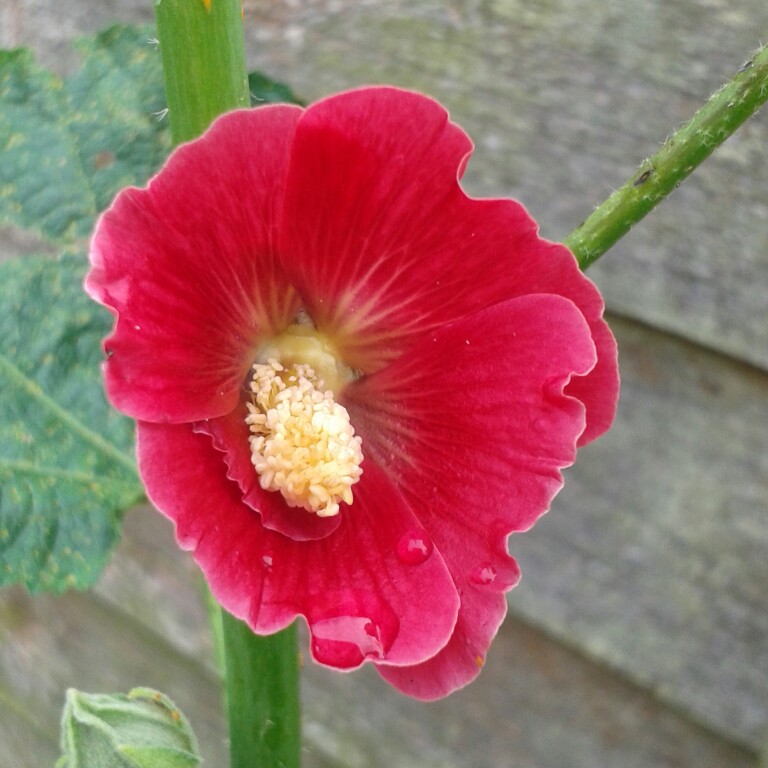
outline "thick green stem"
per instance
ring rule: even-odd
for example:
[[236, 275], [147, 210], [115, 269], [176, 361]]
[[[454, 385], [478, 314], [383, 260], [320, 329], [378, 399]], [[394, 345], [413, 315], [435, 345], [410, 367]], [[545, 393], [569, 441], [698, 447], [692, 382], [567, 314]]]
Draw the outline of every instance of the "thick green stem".
[[215, 117], [228, 110], [249, 105], [248, 80], [246, 70], [240, 0], [154, 0], [173, 142], [177, 144], [194, 138], [201, 134]]
[[746, 65], [697, 112], [691, 120], [670, 137], [656, 154], [644, 161], [628, 181], [604, 202], [578, 227], [565, 239], [565, 243], [575, 254], [582, 268], [586, 268], [604, 253], [674, 189], [768, 99], [768, 47], [763, 47]]
[[[229, 724], [231, 768], [297, 768], [300, 764], [300, 715], [297, 641], [295, 626], [269, 637], [256, 636], [248, 626], [223, 611], [211, 598], [209, 610], [218, 659], [225, 679], [225, 700]], [[154, 0], [173, 144], [178, 144], [195, 138], [203, 133], [213, 119], [223, 112], [250, 104], [245, 62], [240, 0]]]
[[298, 698], [299, 662], [295, 624], [277, 634], [265, 637], [254, 635], [249, 627], [226, 612], [222, 612], [222, 624], [226, 659], [227, 703], [230, 732], [230, 768], [297, 768], [300, 764], [300, 707]]

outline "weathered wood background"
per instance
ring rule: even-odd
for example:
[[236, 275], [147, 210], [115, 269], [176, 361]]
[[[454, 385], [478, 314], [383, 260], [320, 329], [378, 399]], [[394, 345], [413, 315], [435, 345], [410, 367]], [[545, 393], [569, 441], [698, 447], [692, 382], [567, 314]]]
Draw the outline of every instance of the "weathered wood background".
[[[533, 532], [512, 539], [511, 548], [522, 564], [525, 580], [510, 596], [511, 612], [479, 681], [446, 701], [427, 706], [402, 699], [366, 670], [346, 677], [308, 666], [304, 677], [307, 766], [459, 766], [533, 768], [744, 768], [757, 766], [768, 735], [768, 112], [748, 124], [656, 212], [589, 272], [605, 293], [620, 346], [624, 386], [618, 421], [611, 435], [583, 452], [561, 495]], [[763, 42], [768, 41], [768, 7], [763, 0], [533, 0], [250, 0], [244, 5], [250, 65], [287, 81], [307, 99], [362, 83], [390, 82], [427, 91], [444, 102], [477, 143], [464, 185], [476, 195], [512, 195], [524, 201], [551, 239], [564, 236]], [[129, 514], [125, 540], [96, 594], [32, 598], [15, 589], [0, 594], [0, 767], [39, 768], [53, 763], [64, 687], [104, 691], [146, 684], [164, 689], [190, 714], [211, 767], [226, 765], [218, 693], [194, 569], [174, 547], [169, 526], [147, 508]], [[63, 73], [77, 64], [69, 40], [117, 21], [152, 21], [150, 0], [0, 0], [0, 46], [31, 45], [46, 64]], [[16, 254], [28, 244], [6, 231], [0, 250]]]

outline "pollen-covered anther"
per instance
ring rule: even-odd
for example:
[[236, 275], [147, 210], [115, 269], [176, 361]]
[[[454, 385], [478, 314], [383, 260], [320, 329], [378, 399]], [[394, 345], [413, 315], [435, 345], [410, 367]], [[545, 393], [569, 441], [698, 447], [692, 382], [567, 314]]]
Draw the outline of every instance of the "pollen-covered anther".
[[264, 490], [280, 491], [290, 506], [301, 507], [322, 517], [338, 515], [340, 502], [353, 503], [352, 487], [362, 475], [361, 437], [355, 435], [346, 408], [335, 402], [332, 391], [323, 391], [323, 385], [309, 365], [294, 365], [287, 368], [271, 357], [266, 364], [255, 363], [250, 386], [251, 394], [246, 421], [250, 430], [251, 460], [260, 478], [260, 485]]

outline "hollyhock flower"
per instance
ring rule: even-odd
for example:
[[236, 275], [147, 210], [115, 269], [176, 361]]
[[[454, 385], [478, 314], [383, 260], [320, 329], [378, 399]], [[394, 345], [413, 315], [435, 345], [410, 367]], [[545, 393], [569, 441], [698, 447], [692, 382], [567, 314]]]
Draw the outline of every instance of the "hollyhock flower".
[[274, 633], [302, 615], [309, 626], [313, 658], [334, 668], [352, 669], [369, 660], [387, 682], [422, 700], [442, 697], [476, 677], [506, 610], [505, 593], [519, 581], [518, 567], [507, 551], [508, 534], [530, 528], [562, 485], [561, 469], [574, 461], [576, 448], [603, 433], [613, 420], [618, 388], [615, 343], [602, 317], [603, 302], [565, 247], [542, 240], [527, 212], [516, 201], [468, 199], [458, 184], [472, 145], [439, 104], [424, 96], [391, 88], [366, 88], [333, 96], [304, 109], [283, 105], [233, 112], [218, 119], [203, 137], [176, 150], [146, 189], [125, 189], [101, 218], [93, 239], [87, 291], [116, 315], [115, 329], [105, 342], [105, 385], [113, 405], [138, 420], [138, 463], [149, 497], [175, 524], [180, 545], [192, 551], [219, 602], [259, 633]]

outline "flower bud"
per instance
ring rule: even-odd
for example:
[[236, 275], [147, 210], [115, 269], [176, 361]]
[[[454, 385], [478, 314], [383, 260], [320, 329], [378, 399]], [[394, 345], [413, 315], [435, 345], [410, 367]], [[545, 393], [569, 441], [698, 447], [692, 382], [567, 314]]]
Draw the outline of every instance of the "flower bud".
[[67, 691], [61, 726], [61, 744], [62, 754], [55, 768], [99, 768], [197, 768], [202, 761], [194, 734], [187, 719], [164, 694], [148, 688], [135, 688], [127, 694], [90, 694], [71, 689]]

